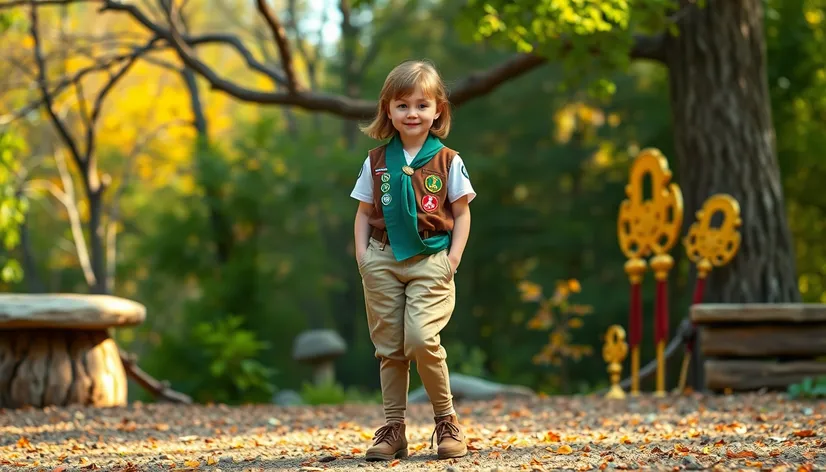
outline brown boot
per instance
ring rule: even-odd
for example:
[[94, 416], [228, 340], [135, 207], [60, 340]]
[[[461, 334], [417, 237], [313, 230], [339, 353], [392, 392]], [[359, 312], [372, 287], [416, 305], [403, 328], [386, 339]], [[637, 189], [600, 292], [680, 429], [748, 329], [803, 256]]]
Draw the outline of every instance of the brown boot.
[[399, 459], [408, 457], [408, 443], [406, 437], [406, 425], [402, 422], [392, 421], [379, 428], [376, 432], [374, 438], [374, 444], [366, 451], [365, 460], [370, 461], [391, 460], [395, 458]]
[[455, 458], [465, 456], [468, 451], [465, 437], [460, 426], [456, 415], [451, 415], [447, 416], [439, 417], [434, 418], [436, 425], [434, 432], [431, 438], [431, 449], [434, 435], [438, 446], [437, 455], [438, 459]]

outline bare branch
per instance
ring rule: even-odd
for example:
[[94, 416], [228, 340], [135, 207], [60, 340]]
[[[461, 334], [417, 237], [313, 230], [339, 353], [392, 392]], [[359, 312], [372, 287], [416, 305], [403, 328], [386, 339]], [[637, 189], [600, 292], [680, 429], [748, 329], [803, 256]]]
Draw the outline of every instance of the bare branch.
[[18, 7], [33, 4], [37, 6], [63, 6], [78, 3], [92, 2], [97, 3], [101, 2], [103, 0], [36, 0], [33, 2], [30, 0], [5, 0], [0, 2], [0, 10]]
[[29, 0], [30, 6], [30, 34], [33, 40], [33, 48], [35, 60], [37, 67], [37, 82], [40, 89], [45, 108], [65, 145], [69, 148], [78, 165], [84, 168], [85, 164], [85, 160], [81, 154], [67, 128], [54, 111], [54, 105], [53, 98], [49, 93], [47, 88], [46, 69], [46, 65], [41, 46], [38, 24], [38, 2], [33, 0]]
[[297, 82], [294, 69], [291, 50], [288, 43], [285, 30], [274, 11], [269, 6], [265, 0], [257, 0], [257, 6], [259, 11], [264, 18], [270, 29], [279, 51], [279, 53], [286, 76], [288, 90], [293, 93], [297, 91], [301, 88]]
[[[46, 104], [45, 98], [55, 98], [68, 87], [81, 81], [86, 75], [97, 72], [108, 70], [116, 64], [132, 57], [132, 53], [127, 54], [121, 54], [106, 58], [106, 60], [81, 69], [71, 76], [61, 78], [54, 87], [45, 95], [41, 92], [39, 98], [35, 100], [14, 112], [0, 116], [0, 125], [6, 125], [20, 118]], [[35, 80], [37, 80], [37, 75], [35, 72]]]
[[[153, 33], [170, 42], [185, 65], [191, 68], [208, 82], [212, 88], [245, 102], [293, 107], [315, 112], [325, 112], [348, 119], [368, 119], [376, 114], [377, 101], [351, 98], [345, 96], [298, 90], [294, 93], [252, 89], [222, 77], [212, 68], [198, 58], [192, 48], [200, 43], [194, 38], [183, 35], [174, 28], [167, 29], [156, 24], [136, 7], [113, 0], [105, 0], [105, 6], [101, 9], [125, 12]], [[459, 81], [451, 88], [450, 101], [456, 107], [493, 91], [507, 82], [538, 68], [548, 62], [545, 57], [532, 54], [516, 54], [503, 62], [486, 70], [475, 72]], [[630, 53], [631, 59], [643, 59], [662, 60], [661, 36], [648, 37], [638, 36]], [[250, 53], [236, 37], [229, 35], [210, 35], [214, 42], [229, 44], [244, 55]], [[289, 80], [280, 76], [280, 83], [289, 87]], [[255, 69], [259, 72], [267, 67], [257, 62]], [[271, 70], [267, 75], [275, 77]]]
[[24, 187], [27, 194], [37, 190], [45, 190], [52, 194], [58, 202], [62, 204], [67, 212], [76, 251], [86, 282], [91, 286], [95, 285], [96, 278], [93, 270], [89, 253], [83, 233], [80, 215], [76, 203], [73, 184], [63, 154], [59, 148], [55, 152], [55, 159], [64, 189], [60, 188], [51, 181], [38, 179], [29, 181]]
[[125, 63], [114, 75], [113, 74], [98, 94], [94, 102], [90, 118], [90, 122], [87, 128], [86, 147], [87, 159], [92, 156], [94, 148], [95, 128], [101, 112], [104, 100], [113, 88], [116, 83], [122, 78], [137, 60], [141, 56], [152, 49], [156, 43], [161, 39], [154, 36], [146, 45], [139, 49], [134, 50]]
[[[268, 77], [276, 83], [287, 86], [288, 82], [286, 77], [257, 60], [241, 41], [237, 37], [227, 34], [206, 34], [195, 37], [185, 35], [181, 37], [182, 42], [190, 46], [196, 46], [204, 44], [225, 44], [231, 46], [243, 57], [250, 68]], [[134, 5], [122, 3], [114, 0], [106, 0], [100, 11], [110, 11], [125, 12], [155, 35], [171, 43], [172, 37], [170, 30], [162, 27], [154, 22]]]

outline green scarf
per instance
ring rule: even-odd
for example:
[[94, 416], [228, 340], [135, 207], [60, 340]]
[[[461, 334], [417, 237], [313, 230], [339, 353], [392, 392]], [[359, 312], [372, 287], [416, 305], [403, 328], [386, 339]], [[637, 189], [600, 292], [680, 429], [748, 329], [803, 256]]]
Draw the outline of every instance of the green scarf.
[[[382, 198], [384, 218], [389, 239], [396, 261], [402, 261], [419, 254], [433, 254], [447, 248], [450, 243], [450, 233], [435, 236], [422, 240], [418, 230], [417, 203], [411, 177], [402, 171], [403, 167], [407, 165], [404, 155], [403, 147], [399, 137], [396, 133], [386, 147], [386, 161], [389, 189], [384, 186]], [[430, 134], [410, 165], [415, 171], [429, 162], [444, 146], [438, 138]]]

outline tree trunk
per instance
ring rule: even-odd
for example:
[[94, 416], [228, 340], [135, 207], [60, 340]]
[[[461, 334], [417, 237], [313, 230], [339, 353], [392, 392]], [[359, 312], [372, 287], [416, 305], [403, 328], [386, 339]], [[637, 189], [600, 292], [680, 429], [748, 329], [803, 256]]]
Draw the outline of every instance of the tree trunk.
[[716, 193], [728, 193], [739, 202], [741, 211], [741, 245], [737, 255], [728, 266], [713, 269], [705, 293], [704, 302], [800, 302], [791, 232], [788, 227], [777, 157], [767, 81], [763, 10], [760, 0], [727, 0], [707, 2], [705, 8], [683, 5], [684, 12], [678, 13], [680, 34], [668, 37], [666, 50], [670, 76], [671, 96], [678, 175], [677, 180], [683, 192], [685, 204], [684, 235], [705, 199]]
[[90, 288], [90, 292], [94, 294], [109, 294], [110, 289], [107, 285], [107, 272], [105, 240], [103, 233], [104, 227], [102, 219], [103, 213], [103, 188], [98, 183], [95, 190], [87, 190], [87, 202], [89, 206], [89, 219], [88, 224], [89, 240], [92, 271], [95, 277], [95, 284]]

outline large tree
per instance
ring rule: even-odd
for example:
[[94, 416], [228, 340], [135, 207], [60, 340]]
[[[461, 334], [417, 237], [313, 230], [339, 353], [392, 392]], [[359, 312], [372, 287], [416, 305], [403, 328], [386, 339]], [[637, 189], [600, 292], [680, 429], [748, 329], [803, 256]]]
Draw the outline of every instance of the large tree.
[[673, 122], [680, 184], [685, 198], [686, 215], [693, 215], [707, 197], [718, 192], [731, 194], [740, 204], [742, 219], [742, 245], [738, 255], [726, 269], [714, 271], [707, 287], [707, 300], [730, 302], [786, 302], [799, 300], [793, 244], [786, 215], [768, 89], [762, 2], [758, 0], [709, 1], [706, 8], [691, 7], [677, 22], [680, 34], [668, 36], [665, 43], [666, 63], [669, 71]]
[[604, 80], [606, 73], [627, 66], [640, 42], [632, 38], [640, 31], [655, 32], [647, 41], [645, 56], [668, 68], [675, 153], [672, 165], [684, 196], [686, 230], [706, 198], [716, 193], [729, 193], [739, 202], [743, 221], [741, 246], [738, 255], [727, 267], [713, 271], [706, 289], [705, 300], [716, 302], [799, 302], [793, 244], [786, 216], [768, 91], [763, 2], [759, 0], [641, 0], [630, 10], [623, 0], [571, 3], [534, 0], [519, 2], [486, 1], [483, 6], [471, 2], [469, 8], [481, 13], [474, 17], [477, 35], [503, 41], [545, 56], [561, 58], [580, 77], [584, 75], [580, 65], [588, 61], [591, 83], [603, 91], [612, 85]]

